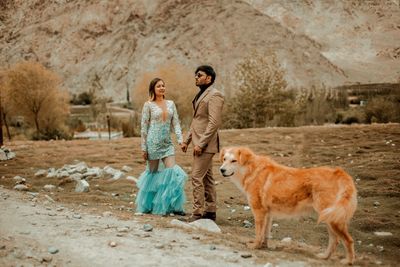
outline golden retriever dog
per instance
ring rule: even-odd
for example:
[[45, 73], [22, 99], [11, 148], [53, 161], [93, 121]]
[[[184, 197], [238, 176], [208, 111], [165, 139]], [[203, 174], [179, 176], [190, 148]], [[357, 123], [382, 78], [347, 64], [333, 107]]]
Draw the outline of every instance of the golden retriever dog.
[[355, 257], [353, 240], [348, 231], [348, 225], [357, 207], [357, 193], [352, 177], [340, 168], [320, 167], [303, 169], [284, 166], [265, 156], [257, 155], [247, 148], [243, 147], [222, 148], [220, 155], [221, 165], [220, 172], [225, 177], [229, 177], [246, 196], [254, 217], [256, 237], [254, 241], [247, 243], [249, 248], [260, 248], [267, 245], [267, 240], [270, 235], [271, 223], [273, 218], [288, 217], [303, 215], [315, 210], [319, 214], [318, 223], [323, 222], [327, 224], [329, 236], [329, 242], [326, 251], [317, 255], [320, 259], [328, 259], [334, 252], [341, 239], [347, 251], [346, 259], [342, 260], [342, 263], [353, 264]]

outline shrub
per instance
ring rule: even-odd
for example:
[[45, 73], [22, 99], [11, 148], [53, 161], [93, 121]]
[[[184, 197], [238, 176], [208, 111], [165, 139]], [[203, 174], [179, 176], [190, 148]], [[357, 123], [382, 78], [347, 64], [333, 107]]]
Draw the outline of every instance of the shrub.
[[377, 97], [372, 99], [368, 101], [367, 105], [365, 107], [365, 111], [366, 121], [369, 123], [375, 122], [379, 123], [396, 122], [400, 122], [400, 103], [386, 97], [382, 96]]

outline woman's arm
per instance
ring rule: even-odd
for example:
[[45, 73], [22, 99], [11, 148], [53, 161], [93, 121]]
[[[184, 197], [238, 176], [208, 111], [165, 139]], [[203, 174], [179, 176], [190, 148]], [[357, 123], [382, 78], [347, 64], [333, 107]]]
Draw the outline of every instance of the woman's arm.
[[145, 103], [142, 110], [141, 127], [141, 148], [143, 152], [147, 154], [147, 139], [148, 131], [150, 123], [151, 116], [149, 104], [150, 103], [146, 102]]
[[181, 145], [183, 141], [183, 138], [180, 124], [179, 119], [178, 113], [174, 101], [173, 103], [173, 114], [171, 123], [173, 127], [177, 138], [178, 144], [180, 144]]

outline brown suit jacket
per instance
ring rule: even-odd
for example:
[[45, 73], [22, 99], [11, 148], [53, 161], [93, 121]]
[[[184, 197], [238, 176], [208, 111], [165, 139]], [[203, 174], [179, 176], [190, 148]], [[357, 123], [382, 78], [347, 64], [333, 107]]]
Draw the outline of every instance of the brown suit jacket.
[[222, 93], [211, 86], [206, 89], [197, 101], [193, 100], [192, 102], [194, 111], [193, 117], [187, 137], [185, 143], [189, 145], [192, 140], [194, 145], [197, 145], [203, 148], [203, 152], [210, 153], [219, 153], [219, 141], [218, 130], [222, 122], [222, 112], [224, 101], [224, 97]]

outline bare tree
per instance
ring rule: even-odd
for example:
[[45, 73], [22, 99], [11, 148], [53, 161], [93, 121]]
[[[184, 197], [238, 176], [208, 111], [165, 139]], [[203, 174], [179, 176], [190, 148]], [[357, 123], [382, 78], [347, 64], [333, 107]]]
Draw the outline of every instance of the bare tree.
[[8, 72], [8, 81], [10, 102], [14, 112], [24, 116], [27, 121], [35, 125], [37, 135], [46, 134], [60, 127], [68, 114], [67, 96], [59, 90], [60, 83], [60, 79], [57, 75], [40, 64], [35, 62], [23, 62], [12, 67]]

